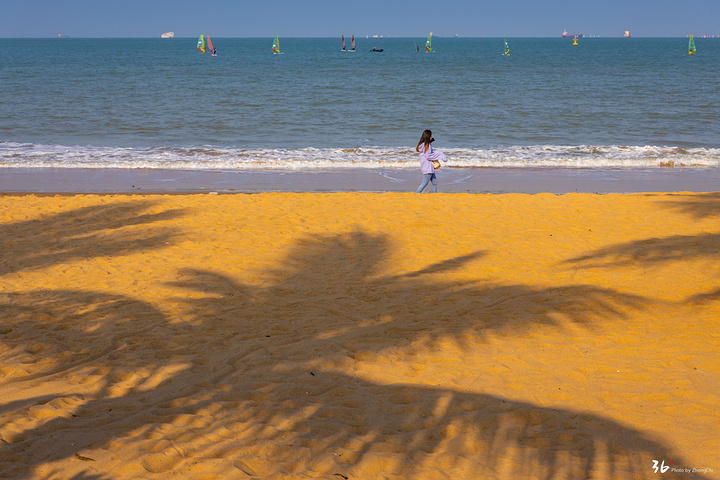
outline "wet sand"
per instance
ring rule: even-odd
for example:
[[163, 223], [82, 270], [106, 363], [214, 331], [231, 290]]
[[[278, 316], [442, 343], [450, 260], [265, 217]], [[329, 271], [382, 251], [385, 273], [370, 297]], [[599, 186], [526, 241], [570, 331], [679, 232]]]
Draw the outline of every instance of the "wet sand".
[[[126, 169], [0, 168], [0, 193], [182, 193], [213, 191], [224, 193], [299, 192], [413, 192], [421, 182], [421, 176], [416, 170], [364, 169], [347, 169], [332, 171], [305, 172], [287, 171], [204, 171]], [[448, 193], [610, 193], [657, 192], [706, 192], [720, 189], [720, 172], [714, 169], [691, 168], [621, 169], [544, 169], [446, 168], [438, 170], [439, 191]]]
[[[720, 479], [720, 333], [720, 193], [565, 194], [442, 194], [348, 193], [261, 193], [254, 195], [0, 195], [0, 478], [29, 480], [222, 479], [434, 479], [457, 478], [510, 479]], [[415, 186], [415, 174], [403, 186]]]

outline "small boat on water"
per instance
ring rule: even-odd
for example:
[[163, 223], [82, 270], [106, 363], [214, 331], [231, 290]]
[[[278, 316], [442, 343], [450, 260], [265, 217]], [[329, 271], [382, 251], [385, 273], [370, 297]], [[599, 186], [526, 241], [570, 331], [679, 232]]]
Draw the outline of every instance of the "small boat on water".
[[[202, 54], [206, 54], [205, 40], [205, 36], [201, 34], [198, 40], [197, 48]], [[213, 46], [209, 35], [207, 35], [207, 43], [209, 52], [211, 57], [217, 57], [217, 50]]]
[[276, 34], [272, 47], [273, 54], [283, 54], [280, 49], [279, 36], [277, 35]]
[[425, 50], [428, 52], [432, 52], [432, 32], [430, 32], [426, 40]]
[[355, 38], [353, 33], [351, 42], [351, 46], [349, 50], [347, 50], [344, 35], [341, 36], [342, 44], [341, 51], [344, 52], [348, 52], [353, 53], [356, 51]]
[[505, 34], [504, 39], [504, 51], [503, 55], [509, 56], [510, 54], [509, 46]]
[[625, 39], [626, 38], [630, 38], [632, 36], [629, 31], [630, 30], [626, 30], [624, 34]]
[[692, 55], [696, 53], [696, 49], [693, 36], [692, 34], [689, 35], [688, 50], [688, 55]]
[[378, 49], [375, 47], [374, 47], [369, 51], [374, 52], [382, 52], [385, 50], [383, 49]]
[[208, 47], [210, 54], [211, 57], [216, 57], [217, 55], [217, 51], [213, 46], [210, 38], [209, 35], [207, 35]]

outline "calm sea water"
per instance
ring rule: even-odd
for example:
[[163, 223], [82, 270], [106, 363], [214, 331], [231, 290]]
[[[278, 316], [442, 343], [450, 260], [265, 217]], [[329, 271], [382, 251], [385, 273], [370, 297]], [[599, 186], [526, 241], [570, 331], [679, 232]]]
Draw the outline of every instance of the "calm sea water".
[[[568, 167], [720, 166], [720, 39], [696, 39], [697, 54], [687, 56], [687, 39], [580, 39], [577, 47], [567, 39], [508, 39], [512, 55], [502, 56], [503, 39], [435, 38], [433, 53], [423, 52], [424, 39], [358, 38], [356, 53], [340, 52], [340, 39], [281, 39], [282, 56], [271, 54], [272, 39], [212, 39], [219, 56], [202, 55], [194, 48], [198, 39], [62, 39], [0, 40], [0, 167], [52, 166], [211, 169], [319, 169], [355, 167], [418, 168], [414, 148], [423, 129], [432, 128], [436, 147], [449, 155], [455, 166]], [[369, 52], [374, 47], [385, 49], [382, 53]]]

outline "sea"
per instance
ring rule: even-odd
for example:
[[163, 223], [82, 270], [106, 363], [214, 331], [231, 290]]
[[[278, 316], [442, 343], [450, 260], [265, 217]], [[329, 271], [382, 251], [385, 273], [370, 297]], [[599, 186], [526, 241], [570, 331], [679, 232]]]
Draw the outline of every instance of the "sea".
[[[111, 168], [246, 171], [314, 171], [365, 168], [418, 169], [418, 157], [414, 150], [424, 129], [432, 129], [435, 149], [445, 152], [454, 167], [627, 169], [642, 168], [715, 168], [720, 166], [720, 39], [695, 38], [698, 53], [688, 56], [688, 38], [579, 38], [576, 47], [569, 38], [507, 38], [511, 55], [503, 55], [503, 38], [434, 38], [432, 53], [425, 50], [425, 38], [356, 38], [356, 51], [341, 51], [341, 38], [280, 38], [281, 55], [272, 53], [273, 38], [212, 38], [218, 56], [199, 53], [197, 38], [99, 39], [0, 39], [0, 168]], [[348, 50], [352, 34], [345, 35]]]

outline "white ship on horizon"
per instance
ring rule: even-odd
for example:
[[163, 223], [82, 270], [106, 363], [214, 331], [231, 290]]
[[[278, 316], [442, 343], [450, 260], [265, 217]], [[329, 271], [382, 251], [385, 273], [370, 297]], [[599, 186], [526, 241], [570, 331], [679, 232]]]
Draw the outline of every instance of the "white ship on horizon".
[[174, 36], [174, 32], [166, 32], [161, 35], [161, 38], [173, 38]]

